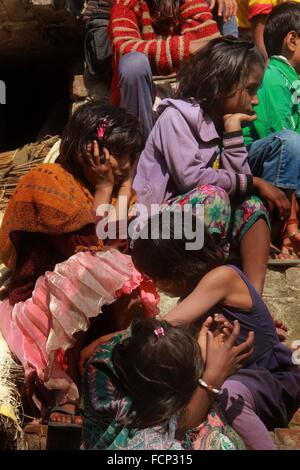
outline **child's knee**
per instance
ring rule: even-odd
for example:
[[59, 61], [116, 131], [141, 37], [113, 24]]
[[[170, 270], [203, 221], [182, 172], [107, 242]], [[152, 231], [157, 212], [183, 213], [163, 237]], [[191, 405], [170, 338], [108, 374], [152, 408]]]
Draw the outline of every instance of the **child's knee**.
[[206, 197], [211, 197], [214, 203], [217, 197], [222, 200], [229, 203], [230, 204], [228, 193], [223, 189], [217, 186], [211, 185], [207, 185], [203, 186], [199, 186], [195, 189], [197, 190], [203, 194], [203, 193], [208, 196]]
[[150, 66], [149, 61], [146, 55], [139, 52], [133, 52], [127, 54], [120, 59], [119, 70], [119, 78], [122, 80], [126, 80], [131, 83], [135, 83], [138, 78], [147, 76], [152, 75]]
[[248, 218], [257, 212], [263, 212], [267, 214], [268, 213], [266, 208], [263, 202], [260, 198], [261, 197], [254, 195], [252, 195], [247, 197], [247, 198], [243, 200], [239, 207], [243, 212], [243, 214], [249, 216], [246, 218]]
[[300, 134], [291, 130], [283, 129], [285, 130], [280, 131], [275, 134], [275, 138], [280, 140], [282, 142], [282, 146], [284, 146], [286, 153], [292, 157], [292, 158], [296, 159], [300, 162], [300, 154], [299, 150], [300, 144]]

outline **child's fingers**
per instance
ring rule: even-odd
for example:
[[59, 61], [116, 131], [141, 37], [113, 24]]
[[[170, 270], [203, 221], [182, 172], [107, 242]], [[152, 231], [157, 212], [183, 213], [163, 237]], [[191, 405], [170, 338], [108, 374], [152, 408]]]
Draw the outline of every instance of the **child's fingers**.
[[94, 164], [95, 166], [99, 166], [100, 160], [100, 151], [98, 142], [95, 139], [93, 142], [93, 158]]
[[201, 342], [201, 339], [206, 337], [207, 333], [211, 327], [213, 322], [213, 321], [212, 317], [208, 317], [204, 322], [200, 330], [198, 337], [198, 341], [200, 340]]
[[215, 322], [219, 323], [223, 323], [227, 321], [223, 314], [216, 313], [214, 316], [214, 318]]
[[224, 0], [224, 2], [225, 6], [223, 11], [224, 11], [223, 15], [224, 19], [224, 21], [227, 21], [230, 17], [231, 5], [231, 1], [229, 0]]
[[235, 343], [239, 335], [240, 331], [240, 325], [238, 320], [235, 320], [234, 323], [233, 329], [230, 335], [230, 336], [225, 343], [228, 348], [231, 348]]
[[213, 319], [210, 315], [204, 322], [201, 328], [201, 332], [202, 330], [206, 332], [211, 326], [213, 322]]
[[276, 328], [278, 328], [282, 329], [286, 331], [288, 331], [288, 327], [286, 326], [282, 320], [279, 320], [275, 319], [274, 322]]
[[250, 331], [246, 340], [234, 348], [237, 355], [240, 355], [248, 351], [253, 347], [254, 339], [255, 335], [253, 331]]
[[222, 16], [223, 12], [224, 0], [219, 0], [218, 5], [218, 16]]
[[224, 20], [227, 21], [232, 17], [234, 13], [233, 14], [234, 10], [235, 0], [224, 0], [225, 7], [223, 15], [224, 16]]
[[216, 2], [216, 0], [211, 0], [210, 5], [210, 10], [213, 10], [215, 6]]
[[232, 332], [233, 328], [233, 324], [229, 321], [221, 314], [215, 314], [214, 316], [214, 320], [216, 324], [217, 322], [218, 328], [225, 328], [223, 327], [230, 329]]
[[[93, 143], [91, 142], [87, 144], [86, 149], [86, 153], [85, 158], [87, 158], [89, 162], [89, 164], [91, 164], [93, 160], [92, 158], [93, 148]], [[81, 153], [81, 158], [85, 157], [82, 154]]]
[[244, 353], [239, 355], [238, 358], [239, 363], [243, 363], [246, 359], [252, 355], [254, 351], [254, 350], [253, 346], [250, 350]]
[[237, 2], [238, 1], [234, 0], [233, 5], [233, 16], [236, 16], [237, 14], [237, 8], [238, 10]]
[[285, 330], [281, 328], [276, 328], [276, 332], [278, 337], [280, 341], [285, 341], [287, 337], [287, 335], [286, 330]]
[[228, 337], [230, 336], [232, 330], [228, 329], [230, 328], [224, 327], [223, 326], [222, 330], [221, 330], [224, 335]]
[[207, 345], [208, 349], [209, 347], [214, 345], [214, 337], [213, 333], [209, 330], [207, 332]]
[[241, 114], [241, 121], [244, 122], [251, 122], [257, 119], [257, 115], [255, 114]]

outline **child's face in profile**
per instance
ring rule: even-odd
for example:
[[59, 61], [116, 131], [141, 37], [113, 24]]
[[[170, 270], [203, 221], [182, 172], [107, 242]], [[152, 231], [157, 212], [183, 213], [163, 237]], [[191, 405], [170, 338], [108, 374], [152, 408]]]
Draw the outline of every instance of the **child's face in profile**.
[[259, 65], [254, 65], [251, 70], [245, 86], [241, 84], [234, 86], [232, 92], [231, 96], [224, 97], [220, 100], [219, 104], [219, 108], [222, 114], [220, 115], [241, 113], [250, 115], [254, 113], [254, 106], [258, 104], [258, 100], [257, 93], [258, 89], [262, 83], [264, 71]]

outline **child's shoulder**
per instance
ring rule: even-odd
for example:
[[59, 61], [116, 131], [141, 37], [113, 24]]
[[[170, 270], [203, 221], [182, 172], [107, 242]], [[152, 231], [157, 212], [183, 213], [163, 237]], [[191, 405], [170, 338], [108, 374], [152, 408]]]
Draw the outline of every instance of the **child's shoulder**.
[[282, 73], [280, 68], [276, 62], [271, 62], [273, 63], [269, 63], [265, 71], [263, 82], [264, 85], [266, 82], [270, 82], [271, 84], [278, 83], [276, 82], [281, 83], [282, 81]]
[[291, 80], [298, 79], [298, 75], [291, 65], [286, 61], [276, 56], [272, 56], [270, 60], [265, 72], [264, 76], [263, 85], [266, 86], [274, 86], [278, 85], [283, 86], [287, 84]]
[[161, 103], [158, 108], [159, 118], [156, 122], [160, 124], [158, 125], [174, 123], [178, 126], [178, 122], [186, 122], [190, 126], [197, 127], [197, 124], [201, 123], [203, 119], [203, 112], [199, 104], [179, 99], [164, 99]]
[[237, 278], [241, 276], [240, 275], [237, 269], [231, 265], [224, 265], [214, 268], [205, 275], [203, 279], [211, 280], [212, 281], [223, 283], [231, 282], [232, 280]]

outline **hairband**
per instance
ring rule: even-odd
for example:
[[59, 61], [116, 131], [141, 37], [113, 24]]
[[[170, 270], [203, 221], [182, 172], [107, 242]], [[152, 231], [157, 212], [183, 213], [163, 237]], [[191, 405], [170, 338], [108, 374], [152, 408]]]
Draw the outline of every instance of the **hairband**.
[[108, 126], [106, 119], [103, 119], [101, 123], [100, 122], [97, 128], [97, 133], [98, 139], [102, 140], [107, 130]]
[[165, 336], [165, 331], [163, 327], [158, 327], [160, 328], [156, 328], [154, 331], [154, 334], [157, 338]]
[[[99, 124], [97, 128], [97, 136], [100, 141], [102, 140], [107, 130], [108, 126], [107, 120], [104, 118]], [[105, 163], [105, 155], [102, 153], [100, 156], [100, 163], [103, 164]]]

